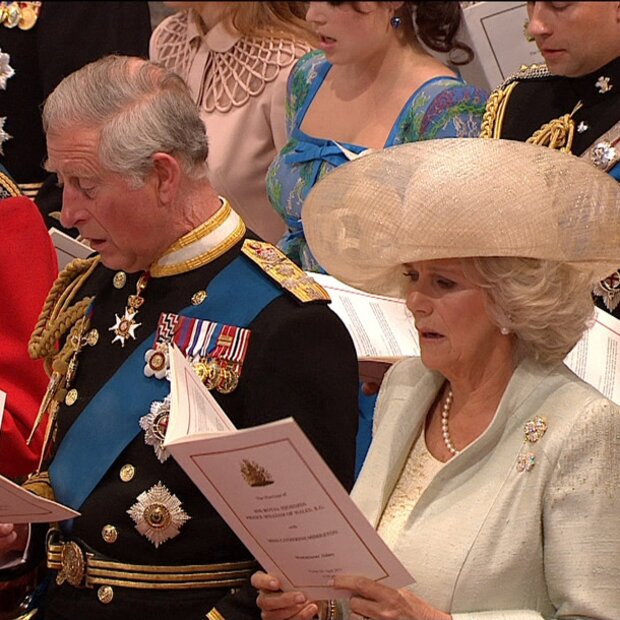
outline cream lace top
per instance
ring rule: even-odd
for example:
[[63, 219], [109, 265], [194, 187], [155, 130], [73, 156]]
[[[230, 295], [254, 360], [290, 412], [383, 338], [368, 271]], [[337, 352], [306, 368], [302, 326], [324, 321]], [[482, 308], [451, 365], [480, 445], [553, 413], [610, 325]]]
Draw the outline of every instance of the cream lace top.
[[265, 176], [268, 166], [286, 142], [285, 110], [287, 78], [297, 59], [310, 49], [305, 43], [289, 38], [253, 38], [230, 32], [221, 22], [205, 33], [201, 20], [193, 10], [182, 10], [163, 20], [153, 32], [150, 44], [150, 57], [179, 74], [188, 84], [206, 125], [209, 142], [209, 177], [216, 190], [227, 198], [249, 228], [267, 240], [276, 242], [284, 232], [284, 222], [271, 206], [266, 195]]
[[403, 530], [417, 502], [432, 480], [445, 464], [431, 455], [426, 445], [424, 428], [414, 443], [403, 470], [380, 519], [377, 530], [390, 549], [395, 549], [398, 537]]

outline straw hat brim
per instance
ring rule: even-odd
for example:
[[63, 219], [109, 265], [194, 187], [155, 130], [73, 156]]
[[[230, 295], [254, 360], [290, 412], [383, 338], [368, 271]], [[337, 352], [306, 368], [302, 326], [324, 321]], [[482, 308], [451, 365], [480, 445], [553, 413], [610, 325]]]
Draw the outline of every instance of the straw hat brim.
[[302, 217], [306, 239], [313, 254], [328, 273], [352, 286], [378, 294], [398, 296], [403, 292], [403, 263], [423, 260], [483, 256], [514, 256], [569, 262], [577, 268], [592, 272], [593, 278], [603, 278], [620, 265], [620, 189], [616, 181], [587, 162], [572, 155], [539, 146], [505, 140], [461, 139], [443, 139], [407, 144], [369, 153], [330, 172], [313, 188], [304, 204]]

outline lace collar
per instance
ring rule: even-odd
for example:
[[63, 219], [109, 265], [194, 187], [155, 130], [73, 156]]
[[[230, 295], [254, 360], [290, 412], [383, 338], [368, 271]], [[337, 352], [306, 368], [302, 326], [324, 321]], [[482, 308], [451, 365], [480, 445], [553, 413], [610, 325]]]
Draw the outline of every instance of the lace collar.
[[207, 112], [219, 111], [226, 112], [235, 107], [241, 107], [252, 98], [262, 93], [266, 85], [276, 79], [281, 69], [290, 66], [302, 55], [311, 49], [308, 45], [292, 38], [264, 37], [248, 37], [229, 31], [222, 22], [204, 33], [199, 16], [191, 10], [173, 15], [161, 24], [155, 40], [160, 62], [181, 75], [195, 91], [197, 104]]

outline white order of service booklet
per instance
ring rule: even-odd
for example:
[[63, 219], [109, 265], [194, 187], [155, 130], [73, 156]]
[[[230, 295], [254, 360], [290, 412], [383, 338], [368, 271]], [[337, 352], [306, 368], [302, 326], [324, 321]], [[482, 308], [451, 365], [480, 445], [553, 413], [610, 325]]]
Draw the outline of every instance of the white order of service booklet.
[[620, 404], [620, 320], [597, 307], [593, 324], [565, 359], [565, 364], [579, 377], [597, 389], [605, 396], [617, 404]]
[[344, 598], [347, 594], [328, 585], [330, 578], [337, 574], [360, 574], [397, 589], [415, 581], [360, 511], [294, 420], [290, 418], [247, 429], [236, 430], [175, 344], [170, 349], [171, 371], [171, 409], [164, 445], [265, 570], [277, 576], [285, 590], [299, 589], [315, 600]]
[[[27, 523], [43, 523], [70, 519], [80, 514], [57, 503], [37, 496], [16, 484], [7, 478], [0, 475], [0, 523], [12, 523], [16, 524]], [[0, 389], [0, 431], [1, 433], [6, 397], [6, 393]]]
[[50, 523], [69, 519], [79, 516], [80, 513], [53, 501], [40, 497], [21, 487], [5, 477], [0, 475], [0, 523], [11, 523], [15, 524], [32, 523]]
[[407, 309], [405, 301], [401, 299], [368, 293], [351, 287], [328, 275], [308, 272], [329, 294], [331, 298], [330, 308], [336, 313], [348, 329], [354, 343], [359, 363], [359, 372], [361, 381], [380, 382], [384, 374], [392, 364], [406, 357], [419, 356], [420, 352], [418, 336], [411, 313]]
[[[358, 356], [360, 377], [364, 381], [380, 382], [389, 365], [405, 357], [421, 355], [413, 318], [407, 308], [404, 300], [370, 294], [351, 287], [331, 276], [307, 272], [312, 277], [328, 291], [332, 300], [330, 306], [346, 326], [354, 342]], [[565, 359], [565, 363], [577, 376], [597, 389], [606, 397], [620, 405], [620, 320], [596, 307], [592, 324]]]
[[56, 251], [60, 271], [65, 268], [70, 262], [76, 258], [86, 258], [93, 253], [92, 249], [87, 245], [61, 231], [54, 227], [50, 227], [49, 233]]

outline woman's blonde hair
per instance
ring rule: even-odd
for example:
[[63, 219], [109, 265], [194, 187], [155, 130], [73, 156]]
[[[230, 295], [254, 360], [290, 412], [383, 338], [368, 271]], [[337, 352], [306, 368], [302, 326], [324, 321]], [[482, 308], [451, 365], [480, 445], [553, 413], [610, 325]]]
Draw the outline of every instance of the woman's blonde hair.
[[228, 18], [237, 31], [248, 37], [269, 37], [278, 36], [288, 38], [292, 37], [313, 44], [317, 42], [316, 36], [305, 20], [306, 2], [264, 1], [251, 1], [249, 2], [229, 2], [223, 13], [223, 18]]
[[590, 274], [576, 269], [568, 264], [553, 261], [513, 257], [478, 257], [462, 260], [463, 268], [467, 277], [484, 290], [487, 296], [489, 316], [498, 326], [507, 328], [517, 337], [519, 356], [529, 356], [545, 364], [556, 364], [562, 361], [580, 339], [593, 320], [594, 305], [591, 292], [593, 279]]

